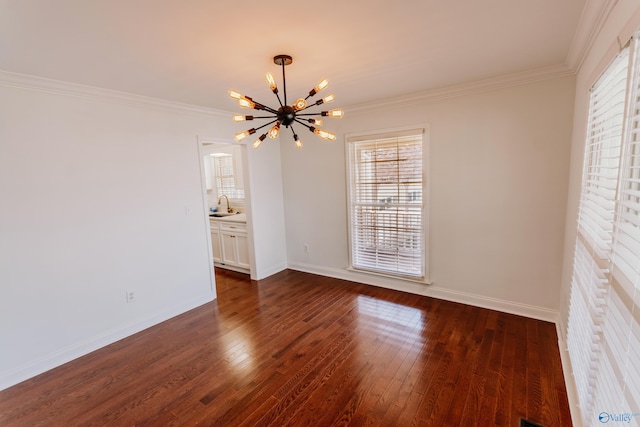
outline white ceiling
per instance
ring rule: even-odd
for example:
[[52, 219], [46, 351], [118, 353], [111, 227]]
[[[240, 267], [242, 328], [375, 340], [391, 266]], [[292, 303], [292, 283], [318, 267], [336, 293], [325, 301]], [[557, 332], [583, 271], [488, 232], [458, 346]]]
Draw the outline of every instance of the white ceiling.
[[237, 105], [227, 95], [227, 90], [233, 88], [267, 105], [278, 105], [263, 79], [265, 72], [271, 71], [282, 88], [280, 68], [271, 61], [275, 54], [290, 54], [295, 60], [286, 70], [289, 99], [305, 95], [322, 77], [330, 80], [329, 92], [336, 94], [335, 107], [357, 104], [534, 69], [565, 64], [586, 0], [327, 0], [315, 2], [270, 0], [0, 0], [0, 70], [38, 76], [224, 110], [237, 110]]

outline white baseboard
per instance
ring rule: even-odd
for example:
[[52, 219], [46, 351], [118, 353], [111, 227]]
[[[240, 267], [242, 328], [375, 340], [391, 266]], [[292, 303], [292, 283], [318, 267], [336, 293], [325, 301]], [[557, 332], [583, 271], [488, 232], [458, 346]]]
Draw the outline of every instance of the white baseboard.
[[572, 372], [572, 366], [568, 352], [568, 348], [561, 330], [560, 320], [556, 324], [556, 330], [558, 338], [558, 344], [561, 360], [564, 379], [572, 421], [573, 427], [582, 427], [583, 425], [579, 407], [578, 404], [578, 397], [577, 390]]
[[227, 265], [220, 263], [215, 262], [217, 263], [214, 263], [214, 268], [217, 269], [224, 269], [242, 273], [250, 274], [250, 269], [246, 268]]
[[253, 273], [251, 279], [254, 280], [261, 280], [275, 274], [281, 272], [289, 267], [285, 264], [279, 264], [277, 265], [273, 265], [266, 268], [262, 268], [259, 272]]
[[209, 293], [172, 307], [167, 310], [129, 324], [118, 327], [91, 338], [61, 349], [6, 372], [0, 372], [0, 391], [66, 363], [134, 334], [207, 303], [214, 299], [214, 294]]
[[417, 294], [454, 302], [490, 309], [550, 322], [556, 323], [559, 315], [557, 311], [543, 307], [536, 306], [474, 294], [442, 288], [435, 285], [428, 285], [352, 271], [351, 270], [330, 268], [300, 263], [289, 263], [288, 268], [296, 270], [336, 278]]

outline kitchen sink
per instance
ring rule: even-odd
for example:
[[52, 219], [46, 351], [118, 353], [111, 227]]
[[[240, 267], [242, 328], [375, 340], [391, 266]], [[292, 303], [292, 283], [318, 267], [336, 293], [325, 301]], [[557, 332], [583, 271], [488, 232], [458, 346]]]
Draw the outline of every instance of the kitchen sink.
[[239, 212], [232, 213], [220, 212], [217, 212], [209, 214], [210, 217], [223, 217], [228, 216], [235, 215]]

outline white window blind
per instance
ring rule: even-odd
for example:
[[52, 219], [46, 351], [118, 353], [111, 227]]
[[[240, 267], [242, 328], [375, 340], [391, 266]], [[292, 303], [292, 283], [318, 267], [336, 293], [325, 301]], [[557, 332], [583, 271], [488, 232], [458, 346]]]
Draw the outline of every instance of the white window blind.
[[426, 272], [425, 211], [424, 200], [425, 191], [423, 145], [423, 129], [348, 138], [349, 151], [350, 199], [350, 226], [351, 262], [353, 268], [376, 272], [424, 279]]
[[234, 157], [231, 155], [220, 156], [212, 157], [213, 161], [217, 195], [226, 195], [231, 199], [244, 199], [244, 189], [237, 186], [237, 182], [234, 161]]
[[[599, 385], [605, 393], [618, 392], [613, 395], [620, 401], [611, 403], [614, 408], [632, 408], [636, 412], [640, 412], [640, 346], [640, 180], [640, 45], [637, 32], [633, 46], [626, 126], [623, 138], [621, 168], [612, 246], [611, 289], [604, 322], [605, 348], [611, 371], [599, 375]], [[640, 425], [640, 417], [635, 420]]]
[[625, 50], [619, 54], [594, 86], [591, 92], [583, 171], [583, 178], [578, 221], [578, 232], [574, 255], [574, 261], [570, 301], [567, 341], [584, 424], [591, 425], [596, 395], [595, 387], [602, 350], [602, 324], [605, 310], [616, 192], [624, 116], [625, 95], [629, 52]]
[[[567, 342], [584, 425], [597, 425], [618, 415], [639, 412], [640, 396], [640, 270], [640, 57], [636, 33], [632, 49], [628, 46], [620, 52], [592, 89], [581, 194], [571, 290]], [[633, 417], [632, 422], [640, 423], [639, 417]]]

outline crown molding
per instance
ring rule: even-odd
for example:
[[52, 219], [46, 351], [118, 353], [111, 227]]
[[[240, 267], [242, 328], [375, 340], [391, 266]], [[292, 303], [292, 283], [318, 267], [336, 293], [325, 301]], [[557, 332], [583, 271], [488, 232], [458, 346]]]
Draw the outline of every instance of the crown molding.
[[409, 95], [401, 96], [364, 104], [358, 104], [345, 107], [350, 115], [381, 110], [387, 110], [394, 107], [413, 105], [462, 96], [531, 83], [539, 81], [562, 77], [575, 74], [566, 64], [544, 67], [517, 73], [508, 74], [500, 76], [452, 86], [413, 93]]
[[566, 59], [568, 66], [573, 72], [577, 73], [580, 69], [587, 55], [599, 33], [614, 7], [618, 2], [618, 0], [587, 0], [584, 7]]
[[40, 77], [16, 73], [0, 70], [0, 86], [24, 89], [76, 97], [143, 108], [212, 117], [221, 117], [228, 118], [229, 113], [225, 111], [188, 104], [123, 92]]
[[[134, 94], [40, 77], [16, 73], [0, 70], [0, 86], [11, 87], [65, 95], [144, 108], [213, 117], [228, 118], [230, 112], [215, 109]], [[358, 104], [347, 106], [350, 115], [386, 109], [401, 106], [413, 105], [488, 91], [571, 75], [575, 73], [567, 65], [561, 64], [476, 81], [447, 87], [417, 92], [408, 95], [362, 104]]]

